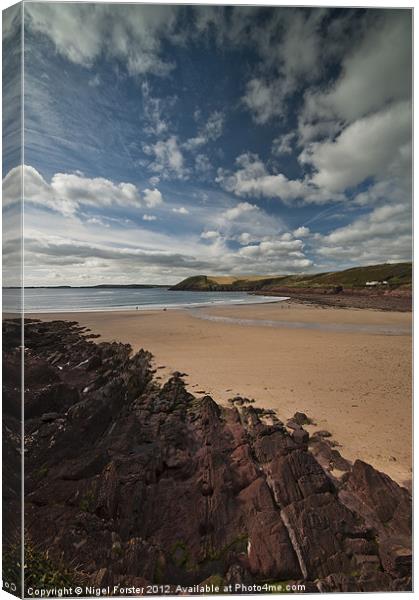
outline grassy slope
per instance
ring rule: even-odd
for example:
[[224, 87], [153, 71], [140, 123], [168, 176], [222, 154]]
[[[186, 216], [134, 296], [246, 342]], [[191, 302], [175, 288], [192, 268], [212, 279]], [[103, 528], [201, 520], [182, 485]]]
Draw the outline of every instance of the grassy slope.
[[245, 276], [241, 278], [212, 276], [201, 275], [188, 278], [171, 288], [175, 290], [228, 291], [258, 291], [263, 290], [272, 291], [278, 288], [317, 288], [322, 289], [337, 286], [345, 288], [365, 288], [366, 281], [388, 281], [392, 288], [405, 287], [410, 287], [412, 283], [412, 263], [384, 264], [352, 268], [343, 271], [317, 274], [268, 276]]

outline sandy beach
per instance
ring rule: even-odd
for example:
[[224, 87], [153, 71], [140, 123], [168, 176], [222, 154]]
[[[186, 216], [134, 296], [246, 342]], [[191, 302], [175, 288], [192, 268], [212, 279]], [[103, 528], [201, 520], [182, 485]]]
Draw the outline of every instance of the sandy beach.
[[154, 353], [157, 375], [164, 380], [175, 370], [187, 373], [186, 381], [191, 392], [199, 396], [206, 392], [222, 404], [236, 394], [255, 399], [257, 405], [274, 409], [281, 421], [291, 417], [295, 411], [306, 412], [317, 424], [307, 428], [312, 432], [321, 429], [329, 430], [342, 447], [341, 454], [351, 460], [361, 458], [389, 475], [401, 484], [410, 485], [412, 461], [411, 348], [411, 314], [369, 310], [323, 308], [283, 302], [275, 304], [235, 306], [186, 310], [60, 313], [27, 316], [49, 319], [75, 320], [102, 336], [97, 341], [120, 341], [131, 344], [134, 350], [144, 347]]

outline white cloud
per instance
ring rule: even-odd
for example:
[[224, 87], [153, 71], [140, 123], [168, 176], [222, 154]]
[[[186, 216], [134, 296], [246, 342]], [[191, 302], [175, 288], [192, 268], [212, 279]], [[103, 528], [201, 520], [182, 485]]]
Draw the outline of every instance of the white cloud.
[[265, 166], [257, 155], [248, 153], [240, 156], [235, 160], [239, 168], [233, 173], [222, 170], [218, 170], [218, 175], [216, 181], [222, 185], [226, 190], [234, 193], [239, 196], [245, 196], [279, 198], [285, 201], [292, 199], [306, 197], [310, 191], [304, 181], [296, 180], [289, 180], [283, 173], [272, 175], [268, 173]]
[[99, 75], [97, 73], [95, 76], [91, 78], [88, 82], [88, 85], [91, 87], [97, 87], [101, 84], [101, 80]]
[[293, 148], [293, 143], [292, 143], [296, 136], [295, 132], [292, 131], [288, 133], [280, 136], [274, 139], [272, 143], [272, 154], [278, 156], [286, 154], [292, 154]]
[[301, 226], [299, 227], [293, 231], [293, 235], [298, 238], [299, 237], [306, 237], [310, 234], [310, 230], [309, 228], [304, 226]]
[[247, 232], [242, 232], [238, 237], [238, 241], [243, 245], [247, 245], [253, 241], [254, 241], [251, 235]]
[[148, 181], [149, 181], [150, 185], [153, 185], [151, 186], [155, 187], [159, 184], [160, 180], [161, 179], [157, 176], [154, 176], [150, 177]]
[[222, 134], [225, 120], [225, 114], [221, 111], [213, 111], [209, 116], [207, 122], [199, 128], [196, 136], [187, 140], [182, 146], [187, 150], [192, 151], [210, 142], [216, 141]]
[[411, 112], [410, 102], [400, 102], [348, 125], [334, 141], [315, 142], [307, 145], [300, 158], [302, 162], [312, 165], [316, 171], [312, 179], [315, 184], [333, 192], [342, 191], [349, 187], [357, 185], [369, 177], [384, 176], [393, 171], [395, 175], [409, 170], [410, 164]]
[[411, 197], [411, 184], [410, 180], [403, 181], [384, 179], [372, 185], [366, 190], [357, 194], [353, 200], [354, 203], [361, 206], [369, 206], [376, 205], [381, 202], [387, 202], [390, 198], [393, 203], [409, 202]]
[[[312, 182], [322, 189], [334, 192], [343, 191], [358, 185], [368, 179], [373, 179], [373, 185], [354, 199], [357, 204], [377, 203], [379, 195], [384, 201], [410, 195], [409, 183], [411, 176], [411, 58], [411, 12], [407, 10], [386, 11], [370, 11], [360, 22], [359, 43], [351, 44], [342, 60], [341, 72], [337, 80], [321, 88], [306, 90], [304, 105], [298, 120], [299, 143], [304, 147], [300, 157], [301, 164], [313, 169]], [[384, 190], [388, 197], [383, 198]]]
[[193, 151], [207, 143], [207, 139], [203, 136], [201, 135], [197, 135], [196, 137], [190, 138], [184, 143], [182, 145], [183, 148], [189, 151]]
[[246, 90], [243, 100], [244, 105], [251, 111], [255, 122], [262, 125], [267, 123], [271, 119], [276, 116], [281, 116], [284, 110], [283, 103], [283, 92], [281, 88], [281, 82], [278, 80], [270, 82], [260, 78], [253, 78], [247, 83]]
[[145, 221], [149, 221], [150, 222], [158, 220], [156, 219], [158, 218], [154, 215], [144, 214], [142, 218], [144, 222]]
[[366, 215], [358, 218], [348, 225], [334, 230], [325, 236], [317, 235], [315, 252], [321, 257], [333, 262], [353, 264], [371, 264], [385, 261], [394, 262], [411, 260], [412, 229], [411, 214], [411, 207], [408, 201], [404, 203], [390, 204], [379, 206]]
[[163, 203], [163, 197], [161, 193], [158, 189], [145, 189], [143, 193], [144, 195], [144, 199], [145, 203], [149, 208], [153, 208]]
[[198, 154], [195, 158], [195, 167], [198, 172], [205, 174], [209, 173], [212, 169], [212, 165], [207, 155], [200, 153], [202, 154]]
[[91, 67], [103, 55], [124, 61], [128, 72], [132, 75], [152, 74], [162, 76], [167, 75], [174, 67], [172, 61], [162, 59], [162, 40], [177, 39], [181, 43], [181, 37], [176, 30], [176, 6], [152, 6], [97, 4], [72, 4], [36, 3], [26, 6], [25, 11], [28, 25], [32, 30], [47, 35], [54, 44], [57, 51], [71, 61], [86, 67]]
[[182, 206], [183, 207], [176, 207], [172, 208], [172, 212], [183, 215], [185, 215], [189, 214], [189, 210]]
[[158, 173], [161, 178], [166, 179], [170, 177], [181, 179], [188, 178], [189, 172], [185, 165], [185, 161], [181, 150], [179, 146], [177, 136], [172, 135], [165, 140], [160, 140], [153, 144], [144, 144], [143, 149], [146, 154], [153, 157], [153, 161], [148, 165], [150, 169]]
[[208, 120], [203, 129], [204, 133], [208, 140], [214, 141], [218, 139], [222, 135], [225, 118], [224, 112], [220, 111], [213, 111], [209, 116]]
[[[313, 263], [305, 254], [303, 242], [290, 236], [272, 236], [257, 243], [241, 247], [237, 254], [244, 262], [244, 266], [252, 272], [266, 273], [269, 272], [283, 273], [285, 269], [293, 271], [303, 271], [312, 267]], [[266, 265], [270, 268], [266, 271]]]
[[[23, 170], [25, 197], [25, 202], [33, 204], [56, 211], [67, 217], [77, 216], [81, 211], [82, 206], [102, 208], [111, 207], [140, 208], [143, 203], [139, 189], [134, 184], [125, 182], [117, 183], [104, 178], [89, 178], [81, 174], [73, 173], [56, 173], [49, 184], [37, 170], [26, 164]], [[21, 180], [22, 172], [21, 167], [17, 167], [8, 172], [3, 181], [3, 199], [5, 207], [20, 201]], [[147, 207], [153, 208], [162, 204], [163, 200], [161, 192], [157, 188], [143, 190], [144, 202]]]
[[[252, 27], [249, 33], [243, 26], [242, 33], [258, 52], [262, 62], [260, 66], [261, 76], [253, 77], [248, 81], [243, 99], [244, 104], [251, 112], [255, 122], [263, 125], [275, 118], [280, 118], [285, 115], [287, 99], [301, 86], [316, 80], [322, 72], [325, 64], [329, 57], [320, 30], [323, 21], [328, 12], [323, 9], [312, 9], [308, 10], [287, 8], [287, 10], [276, 12], [263, 27]], [[251, 20], [252, 14], [248, 13], [248, 19]]]
[[208, 240], [213, 240], [219, 237], [220, 237], [220, 233], [218, 231], [210, 230], [211, 231], [206, 231], [202, 232], [201, 236], [199, 236], [203, 239]]
[[50, 185], [57, 209], [60, 210], [60, 206], [62, 202], [69, 202], [76, 206], [83, 204], [97, 206], [110, 206], [115, 205], [136, 207], [141, 205], [139, 190], [134, 184], [122, 182], [117, 184], [105, 178], [89, 178], [80, 176], [76, 174], [58, 173], [52, 177]]
[[349, 225], [335, 230], [326, 237], [327, 243], [340, 244], [345, 244], [370, 240], [374, 237], [386, 237], [391, 235], [408, 233], [411, 229], [410, 216], [410, 209], [404, 204], [398, 204], [394, 205], [386, 205], [376, 208], [365, 218], [358, 219]]
[[147, 125], [144, 131], [149, 134], [153, 134], [158, 136], [168, 130], [168, 123], [162, 118], [162, 103], [161, 99], [151, 96], [151, 90], [148, 82], [144, 81], [141, 86], [143, 102], [143, 118], [147, 121]]
[[258, 206], [251, 204], [247, 202], [239, 202], [236, 206], [225, 211], [223, 214], [224, 217], [229, 220], [234, 220], [240, 217], [244, 214], [251, 212], [254, 212], [259, 210]]
[[110, 224], [99, 217], [91, 217], [87, 219], [86, 222], [92, 225], [97, 225], [108, 228], [110, 227]]
[[366, 22], [361, 43], [353, 45], [353, 50], [346, 55], [342, 63], [342, 74], [332, 88], [325, 92], [309, 93], [305, 109], [306, 119], [329, 118], [331, 114], [340, 119], [350, 122], [382, 108], [388, 103], [410, 98], [411, 90], [412, 47], [411, 32], [411, 15], [409, 10], [374, 11]]

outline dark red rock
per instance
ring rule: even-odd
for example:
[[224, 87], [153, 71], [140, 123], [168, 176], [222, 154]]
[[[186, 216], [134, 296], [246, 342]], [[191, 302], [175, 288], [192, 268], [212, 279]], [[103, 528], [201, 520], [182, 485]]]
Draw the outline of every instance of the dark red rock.
[[374, 527], [386, 537], [391, 536], [405, 536], [410, 537], [412, 513], [411, 497], [408, 491], [400, 486], [385, 474], [376, 470], [370, 465], [357, 459], [340, 495], [341, 500], [352, 510], [358, 511], [370, 525]]
[[295, 421], [298, 425], [302, 426], [304, 425], [308, 425], [312, 423], [312, 420], [304, 413], [300, 412], [296, 412], [293, 417], [293, 421]]
[[[25, 523], [29, 537], [58, 564], [76, 564], [91, 585], [198, 584], [215, 576], [231, 583], [251, 583], [269, 580], [302, 582], [312, 591], [366, 591], [407, 590], [411, 584], [411, 529], [410, 494], [383, 474], [358, 460], [353, 467], [321, 435], [307, 447], [307, 434], [297, 421], [308, 416], [295, 414], [292, 435], [267, 411], [253, 407], [245, 398], [235, 398], [230, 408], [223, 408], [207, 395], [200, 400], [187, 391], [180, 373], [175, 373], [162, 387], [153, 376], [152, 356], [144, 350], [134, 355], [127, 344], [93, 343], [75, 322], [26, 323], [26, 362], [30, 382], [25, 401], [28, 407], [25, 448]], [[4, 489], [10, 527], [19, 527], [13, 514], [19, 514], [20, 458], [15, 446], [19, 433], [19, 339], [17, 323], [5, 322], [5, 365], [11, 367], [4, 379], [6, 428], [4, 452], [10, 462]], [[349, 469], [340, 483], [327, 471], [335, 467]]]
[[297, 429], [292, 432], [291, 436], [293, 440], [294, 441], [298, 444], [302, 446], [307, 447], [309, 439], [309, 433], [303, 429], [301, 428], [302, 429]]
[[332, 434], [328, 431], [324, 430], [320, 430], [313, 433], [313, 437], [327, 438], [331, 437]]
[[398, 578], [402, 578], [410, 575], [412, 571], [412, 551], [410, 546], [406, 548], [406, 539], [394, 537], [384, 539], [379, 545], [379, 552], [382, 564], [385, 571]]

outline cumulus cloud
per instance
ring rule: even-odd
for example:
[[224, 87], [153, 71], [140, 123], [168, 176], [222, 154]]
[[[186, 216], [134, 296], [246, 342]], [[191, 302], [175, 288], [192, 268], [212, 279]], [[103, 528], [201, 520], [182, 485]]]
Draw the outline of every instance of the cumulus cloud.
[[202, 232], [200, 237], [205, 240], [213, 240], [218, 238], [219, 236], [220, 238], [220, 234], [218, 231], [211, 230]]
[[240, 202], [235, 206], [225, 211], [223, 214], [224, 217], [229, 220], [233, 220], [238, 218], [245, 214], [250, 212], [254, 212], [259, 210], [258, 206], [247, 202]]
[[376, 262], [383, 262], [384, 257], [387, 262], [411, 261], [412, 245], [411, 205], [404, 203], [390, 204], [379, 206], [364, 216], [358, 218], [348, 225], [335, 229], [325, 236], [317, 235], [316, 244], [316, 254], [323, 259], [333, 262], [353, 264], [370, 264]]
[[250, 39], [262, 60], [260, 67], [261, 73], [268, 73], [258, 77], [253, 77], [248, 81], [243, 99], [243, 103], [250, 111], [255, 122], [263, 125], [277, 117], [282, 118], [286, 112], [286, 103], [289, 97], [297, 91], [302, 82], [306, 84], [316, 80], [322, 72], [322, 67], [328, 57], [320, 31], [323, 21], [327, 15], [327, 11], [320, 9], [313, 9], [309, 10], [289, 8], [285, 11], [275, 13], [261, 31], [256, 29]]
[[367, 180], [372, 180], [371, 188], [357, 195], [355, 202], [359, 204], [377, 201], [378, 196], [386, 190], [387, 199], [409, 195], [409, 181], [411, 177], [411, 149], [412, 109], [410, 100], [411, 92], [411, 12], [404, 10], [368, 12], [360, 24], [359, 43], [350, 46], [343, 58], [339, 77], [325, 86], [306, 90], [304, 106], [299, 116], [299, 142], [303, 149], [300, 155], [302, 167], [312, 169], [312, 182], [321, 188], [333, 192], [338, 192], [353, 188]]
[[306, 98], [305, 115], [306, 120], [327, 119], [331, 114], [340, 119], [350, 122], [382, 108], [385, 104], [410, 98], [411, 92], [412, 47], [411, 30], [411, 13], [406, 10], [375, 11], [365, 22], [362, 43], [354, 45], [352, 50], [344, 58], [342, 64], [342, 74], [331, 88], [325, 92], [319, 91], [309, 93]]
[[295, 237], [306, 237], [310, 234], [310, 230], [309, 228], [304, 226], [300, 226], [300, 227], [294, 230], [293, 233]]
[[160, 140], [153, 144], [144, 144], [143, 149], [146, 154], [153, 157], [152, 162], [147, 166], [153, 171], [157, 172], [161, 178], [166, 179], [170, 177], [178, 179], [186, 179], [189, 175], [189, 171], [185, 164], [185, 160], [178, 142], [177, 136], [172, 135], [164, 140]]
[[290, 180], [283, 173], [270, 174], [265, 165], [256, 154], [246, 153], [236, 158], [237, 170], [233, 172], [219, 169], [216, 180], [226, 190], [240, 196], [250, 196], [256, 198], [276, 198], [286, 202], [298, 199], [314, 203], [323, 203], [331, 200], [340, 201], [344, 197], [329, 192], [318, 187], [312, 182], [306, 179], [298, 180]]
[[[140, 142], [131, 128], [139, 115], [134, 111], [118, 122], [118, 133], [107, 131], [103, 139], [121, 137], [123, 149], [132, 160], [131, 167], [148, 169], [146, 189], [116, 178], [88, 177], [80, 172], [57, 172], [49, 181], [33, 167], [24, 166], [28, 221], [48, 210], [48, 228], [74, 227], [68, 243], [48, 238], [46, 224], [38, 223], [39, 234], [28, 236], [28, 258], [34, 271], [43, 264], [45, 274], [53, 264], [78, 278], [76, 263], [97, 270], [105, 277], [137, 276], [155, 281], [165, 277], [173, 281], [196, 270], [267, 273], [316, 269], [319, 264], [329, 266], [408, 259], [410, 254], [411, 103], [410, 11], [330, 11], [326, 9], [269, 9], [257, 7], [188, 7], [191, 19], [181, 19], [185, 7], [166, 6], [58, 5], [27, 4], [28, 44], [36, 33], [40, 47], [54, 46], [55, 52], [77, 65], [89, 94], [98, 98], [107, 77], [93, 77], [98, 60], [107, 62], [123, 81], [128, 72], [138, 87]], [[210, 109], [191, 95], [188, 100], [191, 112], [189, 124], [174, 116], [176, 84], [180, 98], [191, 92], [177, 72], [162, 82], [155, 79], [171, 74], [178, 52], [168, 52], [172, 43], [190, 52], [189, 42], [223, 53], [251, 48], [252, 56], [237, 89], [228, 112], [219, 110], [216, 95]], [[86, 150], [86, 168], [90, 174], [97, 156], [92, 149], [101, 146], [89, 128], [87, 115], [73, 148]], [[10, 170], [3, 181], [5, 207], [19, 203], [20, 168]], [[70, 144], [63, 124], [54, 127], [43, 95], [34, 98], [48, 115], [50, 137]], [[331, 203], [331, 208], [314, 215], [313, 207], [304, 206], [301, 220], [292, 215], [290, 228], [286, 221], [292, 209], [309, 204]], [[234, 113], [228, 132], [244, 125], [232, 144], [217, 144], [226, 129], [226, 118]], [[171, 205], [156, 187], [170, 179], [182, 182], [163, 188], [176, 199]], [[119, 207], [121, 222], [110, 227], [110, 207]], [[198, 185], [212, 176], [218, 166], [216, 181], [222, 189]], [[131, 225], [121, 224], [127, 212], [140, 208]], [[114, 237], [115, 231], [123, 228], [124, 237], [131, 226], [130, 241]], [[181, 225], [181, 215], [188, 215], [179, 231], [170, 230], [170, 222]], [[120, 164], [111, 164], [116, 152], [109, 160], [109, 173], [116, 173]], [[251, 119], [261, 128], [249, 127], [250, 146], [245, 137]], [[149, 247], [137, 246], [148, 234]], [[64, 154], [56, 157], [49, 164], [59, 164]], [[74, 159], [69, 170], [82, 164]], [[321, 234], [314, 228], [322, 220]], [[157, 219], [159, 227], [146, 225]], [[258, 148], [259, 155], [245, 151]], [[144, 154], [134, 156], [140, 147]], [[288, 205], [282, 212], [279, 203]]]
[[91, 68], [102, 55], [123, 60], [130, 75], [144, 75], [148, 73], [165, 77], [174, 67], [172, 61], [162, 58], [162, 40], [179, 39], [181, 34], [176, 31], [177, 9], [173, 6], [148, 6], [126, 5], [116, 6], [109, 4], [76, 4], [35, 3], [25, 8], [28, 29], [46, 35], [55, 46], [56, 51], [74, 63]]
[[293, 142], [296, 136], [295, 132], [293, 131], [283, 135], [282, 135], [274, 139], [272, 143], [272, 154], [276, 156], [280, 156], [286, 154], [291, 154], [293, 150]]
[[182, 206], [183, 207], [176, 207], [172, 208], [172, 212], [183, 215], [185, 215], [189, 214], [189, 210], [186, 208]]
[[245, 93], [243, 97], [243, 103], [251, 112], [255, 122], [262, 125], [267, 123], [272, 117], [283, 115], [283, 110], [282, 99], [284, 94], [281, 89], [281, 81], [276, 81], [270, 82], [260, 78], [253, 78], [247, 83]]
[[248, 269], [254, 272], [262, 272], [264, 265], [270, 264], [271, 273], [273, 268], [279, 274], [285, 269], [293, 271], [297, 270], [302, 271], [309, 269], [313, 265], [313, 261], [305, 255], [304, 243], [301, 239], [297, 239], [289, 233], [280, 235], [274, 236], [268, 236], [259, 242], [246, 245], [239, 249], [237, 254], [244, 262]]
[[[34, 204], [60, 213], [67, 217], [72, 217], [80, 213], [82, 206], [102, 208], [111, 207], [140, 208], [143, 203], [140, 191], [135, 184], [125, 182], [117, 183], [105, 178], [90, 178], [78, 173], [55, 173], [49, 184], [36, 169], [26, 164], [23, 168], [25, 203]], [[8, 172], [3, 181], [3, 191], [4, 205], [7, 206], [18, 203], [20, 199], [22, 175], [22, 167], [16, 167]], [[144, 189], [144, 202], [147, 207], [153, 208], [163, 203], [162, 193], [156, 189]]]
[[143, 193], [144, 195], [144, 201], [147, 207], [152, 208], [153, 208], [162, 204], [163, 202], [163, 197], [161, 193], [158, 189], [154, 188], [156, 189], [145, 189]]
[[204, 174], [208, 174], [212, 169], [212, 165], [207, 155], [200, 153], [195, 158], [195, 167], [198, 172]]
[[234, 193], [240, 196], [249, 195], [257, 197], [283, 197], [283, 199], [294, 198], [302, 193], [304, 186], [301, 182], [295, 181], [290, 181], [282, 174], [272, 175], [268, 174], [265, 166], [258, 156], [254, 154], [247, 153], [239, 156], [236, 160], [238, 168], [234, 173], [219, 169], [216, 181], [220, 183], [226, 190]]
[[192, 151], [210, 142], [217, 140], [222, 134], [225, 120], [225, 116], [224, 112], [215, 110], [210, 114], [207, 121], [199, 128], [196, 136], [187, 140], [183, 145], [184, 149]]
[[411, 108], [410, 102], [403, 101], [358, 120], [346, 127], [334, 141], [315, 142], [307, 145], [300, 158], [302, 162], [312, 165], [316, 171], [312, 179], [314, 183], [331, 191], [342, 191], [363, 181], [367, 178], [386, 175], [390, 171], [397, 173], [410, 168]]

